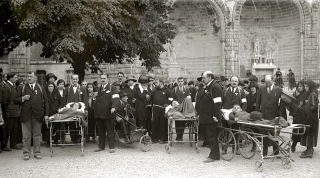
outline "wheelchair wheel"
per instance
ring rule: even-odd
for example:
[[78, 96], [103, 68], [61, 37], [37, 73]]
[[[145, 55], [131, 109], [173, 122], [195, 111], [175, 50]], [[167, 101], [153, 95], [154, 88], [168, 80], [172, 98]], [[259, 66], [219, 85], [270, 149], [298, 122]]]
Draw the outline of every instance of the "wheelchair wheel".
[[256, 161], [255, 166], [255, 170], [258, 172], [262, 172], [263, 170], [263, 162], [261, 161]]
[[143, 152], [146, 152], [150, 150], [151, 148], [151, 137], [147, 135], [143, 135], [140, 140], [140, 147]]
[[219, 145], [220, 153], [221, 158], [227, 161], [232, 160], [234, 156], [236, 151], [236, 140], [232, 132], [228, 129], [225, 129], [221, 130], [218, 136], [218, 141]]
[[282, 161], [282, 165], [284, 169], [290, 169], [292, 167], [291, 160], [288, 158], [283, 158]]
[[249, 159], [253, 157], [255, 155], [256, 151], [256, 145], [254, 141], [252, 140], [251, 136], [246, 133], [237, 133], [238, 135], [238, 143], [237, 145], [239, 149], [240, 153], [244, 158]]

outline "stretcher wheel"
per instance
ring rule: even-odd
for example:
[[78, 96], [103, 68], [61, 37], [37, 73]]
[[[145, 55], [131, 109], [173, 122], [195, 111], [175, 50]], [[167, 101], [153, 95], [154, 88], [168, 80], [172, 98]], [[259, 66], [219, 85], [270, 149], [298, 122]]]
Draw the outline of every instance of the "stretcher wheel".
[[263, 162], [261, 161], [256, 161], [255, 164], [255, 170], [258, 172], [262, 172], [263, 170]]
[[168, 154], [172, 153], [171, 152], [170, 146], [169, 145], [165, 145], [165, 149]]
[[221, 130], [218, 136], [218, 141], [219, 145], [220, 153], [221, 158], [227, 161], [232, 160], [234, 156], [236, 151], [236, 140], [233, 134], [230, 130], [226, 129], [222, 129], [224, 130]]
[[256, 145], [254, 141], [252, 140], [251, 136], [246, 133], [238, 133], [238, 143], [237, 145], [241, 155], [245, 158], [248, 159], [252, 158], [255, 155], [256, 151]]
[[288, 158], [283, 158], [282, 161], [282, 165], [284, 169], [290, 169], [292, 166], [291, 160]]
[[140, 140], [140, 147], [143, 152], [146, 152], [150, 150], [151, 148], [151, 140], [150, 136], [146, 135], [143, 135]]

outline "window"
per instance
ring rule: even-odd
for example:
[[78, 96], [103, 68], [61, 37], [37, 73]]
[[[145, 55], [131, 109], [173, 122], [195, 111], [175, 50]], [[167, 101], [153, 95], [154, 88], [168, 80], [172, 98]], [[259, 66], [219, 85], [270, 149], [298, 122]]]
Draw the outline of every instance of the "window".
[[74, 71], [72, 70], [68, 70], [66, 71], [67, 75], [66, 82], [65, 84], [71, 84], [71, 77], [74, 73]]
[[37, 81], [41, 86], [45, 86], [46, 84], [46, 71], [44, 70], [38, 70], [36, 71], [37, 77]]

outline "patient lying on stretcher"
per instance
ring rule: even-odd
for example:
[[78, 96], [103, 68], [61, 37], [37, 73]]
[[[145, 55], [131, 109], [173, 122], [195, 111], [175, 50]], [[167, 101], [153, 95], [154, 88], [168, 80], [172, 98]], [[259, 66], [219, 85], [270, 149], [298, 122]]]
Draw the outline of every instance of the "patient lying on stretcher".
[[85, 120], [85, 119], [87, 115], [88, 114], [86, 110], [84, 110], [85, 108], [85, 104], [81, 102], [70, 102], [72, 103], [68, 103], [65, 107], [60, 109], [57, 114], [54, 115], [49, 118], [49, 120], [62, 120], [73, 117], [76, 118], [80, 118], [83, 125], [86, 127], [87, 123]]
[[191, 118], [195, 117], [195, 109], [193, 106], [192, 102], [190, 98], [185, 98], [179, 106], [179, 103], [177, 101], [173, 101], [172, 104], [172, 108], [170, 105], [166, 108], [166, 112], [167, 116], [172, 118], [173, 119], [180, 119]]
[[290, 124], [282, 117], [275, 117], [275, 119], [271, 120], [264, 120], [261, 113], [257, 111], [253, 111], [250, 113], [247, 112], [242, 110], [240, 106], [241, 105], [234, 105], [234, 106], [231, 113], [229, 114], [229, 118], [228, 123], [230, 124], [238, 122], [238, 121], [251, 122], [259, 124], [270, 125], [278, 125], [282, 127], [286, 127]]

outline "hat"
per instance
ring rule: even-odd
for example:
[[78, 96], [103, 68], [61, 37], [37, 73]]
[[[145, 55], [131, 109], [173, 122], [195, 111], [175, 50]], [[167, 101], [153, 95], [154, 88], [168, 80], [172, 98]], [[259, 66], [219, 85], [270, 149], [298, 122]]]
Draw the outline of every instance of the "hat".
[[258, 83], [254, 81], [253, 81], [249, 84], [248, 88], [250, 89], [252, 87], [256, 87], [258, 90]]
[[253, 81], [258, 82], [258, 78], [254, 75], [252, 75], [247, 79], [251, 82]]
[[155, 80], [155, 78], [151, 76], [147, 76], [149, 81], [152, 79]]
[[261, 113], [257, 111], [252, 111], [250, 114], [250, 118], [248, 120], [252, 121], [256, 121], [261, 120], [262, 116], [262, 113]]
[[189, 83], [188, 81], [188, 85], [194, 85], [194, 81], [190, 81]]
[[225, 81], [229, 79], [224, 76], [220, 76], [221, 80], [221, 81]]
[[290, 94], [284, 91], [282, 91], [281, 98], [283, 100], [289, 101], [290, 104], [292, 101], [293, 100], [295, 100], [295, 97], [294, 97]]
[[120, 82], [118, 81], [117, 81], [112, 84], [115, 86], [120, 86]]
[[261, 78], [261, 82], [265, 82], [265, 81], [264, 77], [262, 80]]
[[135, 76], [129, 76], [127, 80], [126, 79], [125, 83], [128, 83], [130, 80], [134, 82], [138, 82], [137, 81], [134, 77]]
[[245, 86], [243, 81], [241, 79], [238, 84], [240, 86]]
[[203, 72], [200, 77], [197, 78], [197, 81], [202, 81], [202, 80], [203, 76], [202, 78], [203, 74]]
[[48, 73], [46, 76], [46, 81], [47, 81], [51, 78], [53, 77], [56, 82], [57, 78], [53, 73]]
[[120, 98], [124, 96], [128, 96], [128, 95], [124, 90], [120, 90], [119, 94]]
[[246, 79], [243, 80], [244, 84], [248, 84], [250, 82]]
[[149, 82], [149, 78], [145, 75], [141, 75], [138, 80], [139, 83], [144, 84], [148, 83]]

